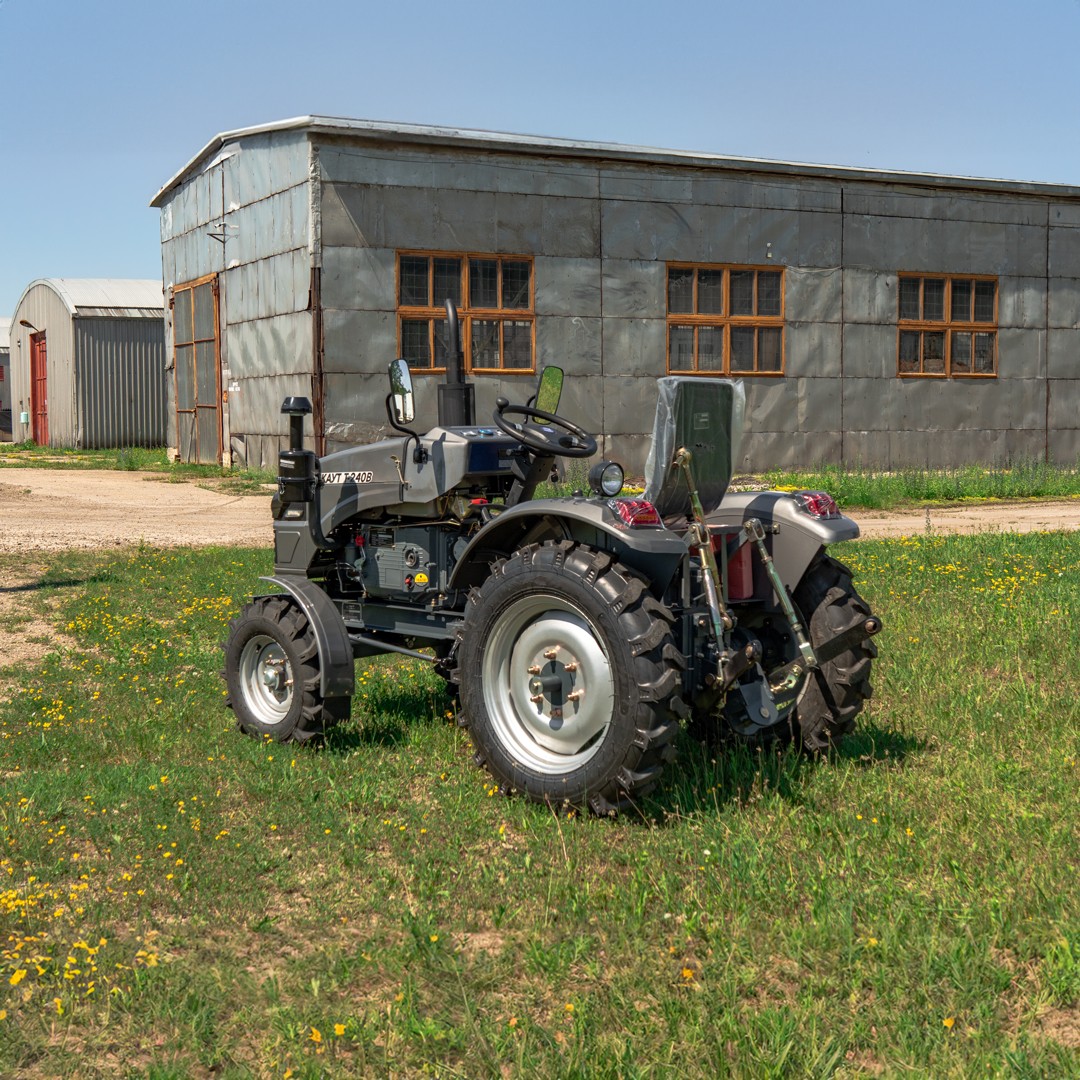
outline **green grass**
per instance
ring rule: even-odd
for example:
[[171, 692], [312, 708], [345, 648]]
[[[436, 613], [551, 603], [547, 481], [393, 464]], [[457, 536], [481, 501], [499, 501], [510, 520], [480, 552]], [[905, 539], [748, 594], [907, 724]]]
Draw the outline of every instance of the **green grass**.
[[844, 468], [824, 466], [811, 470], [791, 472], [777, 470], [766, 473], [760, 479], [770, 487], [782, 489], [823, 489], [828, 491], [846, 508], [894, 509], [921, 503], [945, 503], [963, 500], [986, 500], [1040, 498], [1080, 498], [1080, 468], [1068, 469], [1035, 461], [1025, 461], [1001, 467], [964, 466], [951, 469], [903, 469], [891, 472], [862, 468]]
[[[352, 719], [321, 749], [284, 747], [240, 737], [223, 705], [220, 644], [229, 620], [271, 565], [269, 553], [215, 549], [41, 556], [21, 605], [56, 622], [55, 647], [33, 668], [0, 670], [0, 917], [0, 1073], [36, 1076], [465, 1076], [622, 1077], [1080, 1076], [1080, 841], [1076, 821], [1080, 765], [1080, 661], [1075, 650], [1080, 534], [984, 535], [851, 543], [841, 550], [884, 623], [873, 701], [839, 756], [826, 764], [739, 751], [711, 757], [687, 740], [656, 799], [617, 822], [554, 817], [543, 808], [502, 797], [476, 767], [438, 679], [417, 662], [383, 658], [361, 666]], [[0, 569], [27, 572], [23, 559], [5, 558]]]

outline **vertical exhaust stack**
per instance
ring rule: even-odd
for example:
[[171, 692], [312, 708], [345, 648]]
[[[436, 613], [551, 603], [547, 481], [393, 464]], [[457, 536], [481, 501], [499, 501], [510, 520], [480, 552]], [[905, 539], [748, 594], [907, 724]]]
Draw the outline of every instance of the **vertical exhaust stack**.
[[443, 427], [470, 426], [474, 425], [474, 387], [466, 381], [464, 374], [464, 358], [461, 346], [459, 325], [456, 307], [451, 299], [446, 299], [447, 321], [447, 342], [446, 381], [438, 387], [438, 424]]

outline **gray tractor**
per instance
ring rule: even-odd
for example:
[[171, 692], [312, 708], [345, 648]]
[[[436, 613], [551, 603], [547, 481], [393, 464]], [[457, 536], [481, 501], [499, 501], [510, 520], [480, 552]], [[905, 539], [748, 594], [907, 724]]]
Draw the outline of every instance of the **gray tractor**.
[[302, 446], [306, 398], [286, 398], [290, 448], [280, 454], [278, 491], [273, 499], [276, 593], [256, 596], [232, 623], [224, 649], [228, 701], [243, 732], [284, 742], [310, 741], [349, 716], [357, 659], [393, 652], [430, 663], [452, 685], [477, 755], [502, 789], [548, 804], [613, 815], [652, 791], [672, 758], [681, 724], [706, 741], [742, 740], [758, 745], [793, 742], [812, 754], [824, 753], [850, 731], [871, 690], [869, 678], [880, 623], [857, 593], [849, 570], [825, 552], [828, 545], [857, 537], [859, 529], [822, 491], [728, 493], [745, 406], [741, 383], [719, 378], [662, 377], [643, 495], [624, 495], [621, 466], [603, 460], [589, 470], [589, 490], [558, 498], [534, 497], [560, 459], [589, 459], [598, 450], [594, 436], [558, 413], [563, 372], [548, 366], [527, 405], [499, 398], [489, 425], [474, 421], [474, 388], [463, 376], [456, 313], [448, 302], [447, 382], [439, 386], [439, 424], [424, 435], [416, 431], [412, 380], [405, 360], [390, 363], [387, 415], [396, 436], [319, 458]]

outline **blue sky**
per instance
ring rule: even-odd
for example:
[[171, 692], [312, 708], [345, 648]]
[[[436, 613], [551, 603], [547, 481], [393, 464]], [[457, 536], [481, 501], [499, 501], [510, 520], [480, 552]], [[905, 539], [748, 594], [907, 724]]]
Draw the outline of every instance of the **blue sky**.
[[544, 4], [307, 0], [192, 0], [168, 5], [126, 0], [0, 0], [0, 315], [10, 315], [27, 283], [39, 277], [159, 277], [158, 215], [147, 203], [164, 183], [218, 132], [308, 114], [447, 125], [798, 161], [1080, 184], [1080, 0], [1018, 3], [909, 0], [905, 3], [685, 0], [664, 3], [550, 0]]

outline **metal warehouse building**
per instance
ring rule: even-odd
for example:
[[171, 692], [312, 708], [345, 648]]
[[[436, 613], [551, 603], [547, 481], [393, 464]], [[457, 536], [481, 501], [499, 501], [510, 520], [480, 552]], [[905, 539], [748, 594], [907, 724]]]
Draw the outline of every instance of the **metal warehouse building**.
[[[748, 469], [828, 462], [891, 467], [1034, 459], [1073, 463], [1080, 457], [1080, 188], [761, 161], [592, 143], [307, 116], [216, 136], [158, 192], [170, 363], [169, 444], [185, 459], [270, 465], [284, 431], [279, 405], [289, 393], [312, 396], [315, 447], [322, 452], [383, 434], [387, 363], [403, 354], [417, 372], [437, 372], [442, 364], [443, 300], [452, 296], [461, 310], [467, 364], [477, 386], [477, 416], [488, 414], [498, 393], [523, 402], [544, 364], [559, 363], [568, 373], [562, 412], [604, 436], [604, 452], [640, 471], [647, 452], [658, 377], [673, 371], [743, 377], [747, 386], [748, 428], [741, 465]], [[420, 421], [433, 421], [437, 389], [419, 379]]]
[[124, 446], [161, 446], [165, 440], [166, 393], [164, 304], [161, 283], [149, 280], [73, 279], [50, 278], [32, 281], [19, 300], [11, 324], [11, 404], [14, 441], [31, 439], [41, 445], [82, 449]]
[[10, 319], [3, 316], [0, 320], [0, 440], [11, 440], [11, 401], [10, 378]]

